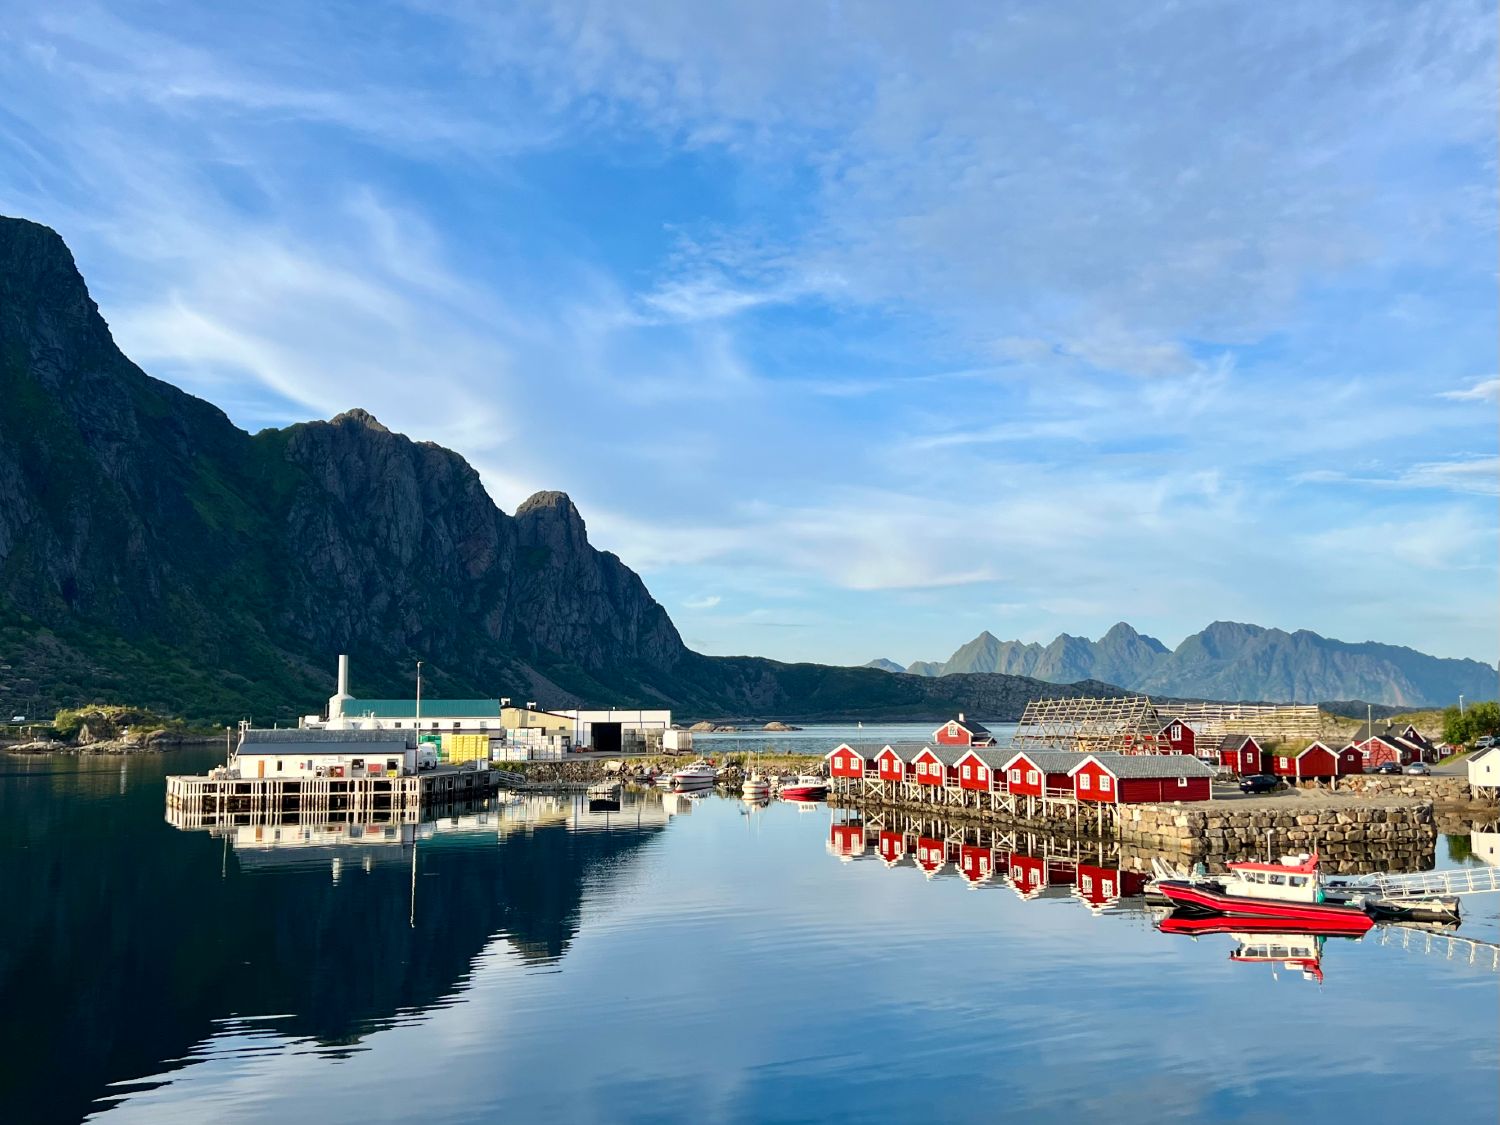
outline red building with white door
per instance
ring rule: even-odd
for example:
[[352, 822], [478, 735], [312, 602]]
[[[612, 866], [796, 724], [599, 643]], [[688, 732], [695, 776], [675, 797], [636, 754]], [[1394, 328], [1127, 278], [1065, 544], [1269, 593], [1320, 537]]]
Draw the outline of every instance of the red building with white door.
[[1239, 775], [1257, 774], [1266, 772], [1266, 753], [1252, 735], [1244, 734], [1232, 734], [1222, 737], [1217, 748], [1217, 756], [1219, 765]]
[[937, 745], [951, 747], [994, 747], [995, 739], [991, 732], [982, 724], [965, 718], [964, 714], [960, 713], [957, 718], [940, 727], [933, 733], [932, 738]]
[[1279, 751], [1273, 756], [1271, 773], [1296, 781], [1307, 780], [1330, 780], [1343, 775], [1364, 773], [1364, 760], [1359, 748], [1352, 744], [1336, 750], [1319, 740], [1298, 751]]
[[1069, 772], [1082, 758], [1077, 752], [1060, 751], [1028, 750], [1011, 754], [1003, 764], [1003, 783], [1006, 791], [1013, 794], [1031, 796], [1056, 795], [1072, 795], [1073, 782]]
[[1191, 726], [1179, 719], [1173, 718], [1164, 723], [1156, 734], [1156, 751], [1162, 753], [1196, 754], [1196, 733]]
[[1003, 767], [1007, 757], [1004, 752], [991, 749], [967, 749], [954, 762], [954, 770], [960, 787], [967, 790], [983, 792], [990, 792], [997, 778], [1003, 778]]

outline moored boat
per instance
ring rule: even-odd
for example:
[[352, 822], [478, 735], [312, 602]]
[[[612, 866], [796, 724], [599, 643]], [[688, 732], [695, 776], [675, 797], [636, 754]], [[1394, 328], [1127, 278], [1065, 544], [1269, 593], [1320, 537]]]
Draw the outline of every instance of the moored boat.
[[714, 785], [718, 776], [718, 771], [711, 763], [704, 759], [698, 759], [689, 765], [671, 774], [671, 787], [679, 790], [704, 789]]
[[1155, 890], [1177, 910], [1189, 915], [1268, 919], [1339, 933], [1363, 933], [1374, 924], [1368, 913], [1360, 906], [1324, 902], [1317, 855], [1289, 857], [1282, 863], [1231, 863], [1227, 874], [1212, 881], [1165, 879], [1156, 881]]
[[784, 799], [794, 801], [820, 801], [826, 797], [829, 785], [824, 778], [814, 775], [800, 775], [792, 780], [781, 785], [779, 795]]
[[771, 790], [771, 786], [769, 780], [758, 774], [750, 774], [742, 784], [742, 796], [750, 800], [759, 800], [769, 797]]

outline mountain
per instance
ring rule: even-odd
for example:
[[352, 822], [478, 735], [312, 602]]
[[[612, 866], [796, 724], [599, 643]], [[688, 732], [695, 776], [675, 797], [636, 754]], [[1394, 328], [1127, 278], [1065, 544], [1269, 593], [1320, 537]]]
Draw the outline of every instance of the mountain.
[[1203, 699], [1315, 702], [1333, 699], [1360, 700], [1400, 707], [1442, 706], [1455, 701], [1460, 693], [1470, 699], [1494, 698], [1500, 685], [1496, 669], [1475, 661], [1432, 657], [1407, 648], [1370, 642], [1347, 643], [1302, 630], [1293, 633], [1246, 624], [1217, 622], [1184, 640], [1175, 650], [1121, 622], [1096, 642], [1063, 633], [1048, 645], [999, 640], [986, 631], [954, 652], [946, 663], [916, 662], [907, 671], [920, 675], [944, 676], [956, 673], [1002, 673], [1061, 683], [1093, 678], [1155, 695]]
[[742, 657], [709, 657], [688, 650], [664, 609], [620, 558], [591, 546], [583, 517], [565, 493], [539, 492], [508, 516], [493, 503], [473, 468], [454, 452], [392, 432], [364, 410], [249, 435], [215, 407], [143, 372], [120, 352], [59, 235], [26, 220], [0, 218], [0, 704], [33, 714], [103, 699], [206, 719], [284, 721], [317, 707], [330, 693], [334, 655], [351, 654], [356, 695], [407, 694], [418, 657], [429, 693], [454, 696], [523, 696], [550, 704], [668, 705], [685, 714], [712, 717], [943, 717], [960, 709], [995, 720], [1013, 718], [1033, 695], [1118, 693], [1107, 684], [1054, 685], [998, 674], [931, 678]]
[[876, 658], [861, 667], [879, 669], [888, 672], [900, 673], [906, 670], [902, 666], [893, 661], [883, 658]]

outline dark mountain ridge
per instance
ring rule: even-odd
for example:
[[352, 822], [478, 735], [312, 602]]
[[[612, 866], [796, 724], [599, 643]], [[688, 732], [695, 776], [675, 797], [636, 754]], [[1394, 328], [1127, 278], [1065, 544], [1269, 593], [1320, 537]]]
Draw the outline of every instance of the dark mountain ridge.
[[907, 671], [930, 676], [983, 672], [1023, 675], [1056, 682], [1096, 677], [1141, 692], [1184, 698], [1302, 702], [1349, 699], [1401, 707], [1445, 706], [1462, 694], [1472, 700], [1495, 698], [1500, 683], [1496, 669], [1476, 661], [1432, 657], [1408, 648], [1372, 642], [1352, 643], [1326, 638], [1307, 630], [1289, 632], [1255, 625], [1220, 621], [1189, 637], [1173, 650], [1121, 621], [1097, 641], [1063, 634], [1046, 646], [999, 640], [987, 631], [958, 649], [947, 662], [915, 662]]
[[433, 695], [522, 696], [549, 704], [670, 705], [689, 717], [942, 717], [960, 709], [1003, 721], [1035, 695], [1116, 693], [1119, 689], [1093, 682], [1068, 687], [1005, 675], [924, 677], [742, 657], [708, 657], [687, 649], [665, 610], [621, 559], [590, 546], [583, 518], [565, 493], [538, 492], [509, 516], [493, 503], [474, 469], [457, 453], [394, 433], [363, 410], [251, 435], [217, 408], [146, 374], [121, 354], [59, 235], [38, 223], [0, 219], [0, 701], [32, 713], [108, 698], [203, 719], [289, 720], [330, 695], [334, 654], [352, 654], [356, 695], [408, 695], [417, 657]]

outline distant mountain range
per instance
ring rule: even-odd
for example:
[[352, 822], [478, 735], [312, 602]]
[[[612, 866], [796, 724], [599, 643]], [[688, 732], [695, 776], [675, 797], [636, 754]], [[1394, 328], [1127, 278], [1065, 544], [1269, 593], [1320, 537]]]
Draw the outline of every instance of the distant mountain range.
[[1306, 630], [1291, 632], [1249, 624], [1217, 622], [1185, 639], [1175, 650], [1121, 622], [1096, 641], [1063, 633], [1047, 645], [1000, 640], [987, 631], [961, 647], [945, 662], [916, 661], [905, 668], [883, 657], [865, 666], [933, 678], [959, 673], [1003, 673], [1063, 684], [1089, 677], [1153, 695], [1240, 701], [1316, 702], [1340, 698], [1411, 707], [1444, 706], [1456, 702], [1460, 693], [1470, 700], [1495, 699], [1500, 682], [1496, 669], [1474, 660], [1433, 657], [1408, 648], [1373, 642], [1351, 643], [1330, 639]]

